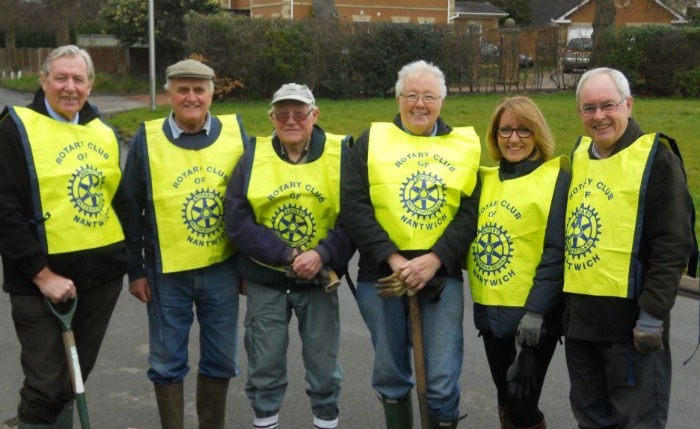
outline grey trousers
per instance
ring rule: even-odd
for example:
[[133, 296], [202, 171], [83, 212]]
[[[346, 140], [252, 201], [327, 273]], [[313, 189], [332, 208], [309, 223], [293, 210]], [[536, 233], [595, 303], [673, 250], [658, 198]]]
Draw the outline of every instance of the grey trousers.
[[244, 342], [248, 359], [248, 378], [245, 390], [257, 417], [261, 418], [273, 416], [279, 412], [285, 395], [287, 384], [287, 350], [289, 343], [289, 323], [293, 312], [297, 316], [299, 333], [302, 343], [302, 357], [306, 373], [305, 379], [307, 383], [306, 392], [310, 398], [313, 417], [325, 420], [333, 420], [339, 416], [338, 403], [343, 372], [337, 360], [339, 347], [339, 307], [337, 291], [326, 293], [323, 288], [312, 288], [301, 292], [293, 293], [248, 281], [247, 302]]

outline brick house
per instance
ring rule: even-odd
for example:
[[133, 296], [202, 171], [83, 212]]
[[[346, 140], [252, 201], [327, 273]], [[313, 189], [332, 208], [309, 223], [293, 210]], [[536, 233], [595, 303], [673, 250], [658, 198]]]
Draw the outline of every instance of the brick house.
[[[498, 20], [508, 16], [506, 12], [486, 2], [445, 0], [344, 0], [335, 4], [339, 20], [349, 22], [379, 22], [443, 24], [448, 23], [460, 26], [474, 25], [484, 30], [498, 28]], [[307, 18], [313, 13], [313, 0], [220, 0], [223, 8], [232, 12], [256, 18], [271, 19], [286, 19], [297, 20]]]
[[[560, 34], [565, 35], [569, 38], [576, 37], [589, 37], [592, 30], [592, 26], [595, 9], [595, 0], [536, 0], [533, 27], [539, 27], [554, 26], [560, 28]], [[673, 25], [686, 23], [687, 21], [684, 15], [672, 6], [671, 1], [655, 0], [615, 0], [616, 11], [615, 26], [619, 27], [650, 24], [665, 25]]]

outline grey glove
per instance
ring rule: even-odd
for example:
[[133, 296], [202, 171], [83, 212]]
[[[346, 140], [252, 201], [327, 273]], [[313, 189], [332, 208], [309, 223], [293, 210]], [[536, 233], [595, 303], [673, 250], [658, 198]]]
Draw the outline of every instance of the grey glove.
[[510, 394], [519, 398], [526, 398], [537, 389], [538, 383], [536, 373], [536, 358], [534, 348], [523, 347], [516, 357], [513, 363], [509, 368], [507, 372], [507, 378]]
[[633, 332], [633, 341], [635, 349], [640, 353], [645, 355], [651, 353], [663, 350], [663, 343], [662, 339], [663, 329], [663, 320], [656, 318], [642, 309]]
[[538, 346], [543, 322], [543, 314], [530, 311], [527, 311], [519, 323], [516, 333], [518, 343], [522, 346], [525, 346], [533, 348]]

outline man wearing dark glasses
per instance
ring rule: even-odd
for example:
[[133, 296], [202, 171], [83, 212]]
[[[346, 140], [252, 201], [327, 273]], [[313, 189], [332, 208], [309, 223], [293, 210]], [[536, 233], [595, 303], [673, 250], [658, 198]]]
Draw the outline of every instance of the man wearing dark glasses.
[[234, 170], [226, 195], [226, 224], [228, 236], [240, 252], [236, 257], [237, 266], [247, 285], [247, 304], [245, 346], [248, 358], [248, 379], [245, 390], [255, 413], [254, 428], [275, 429], [279, 427], [279, 413], [287, 386], [286, 355], [288, 343], [288, 325], [293, 311], [298, 320], [307, 385], [306, 393], [310, 396], [314, 429], [332, 429], [338, 426], [338, 405], [342, 370], [337, 360], [339, 345], [339, 309], [336, 272], [343, 273], [355, 249], [340, 222], [340, 171], [351, 137], [326, 133], [317, 124], [319, 111], [312, 93], [306, 85], [287, 83], [274, 94], [268, 114], [274, 128], [272, 136], [251, 138], [250, 145]]

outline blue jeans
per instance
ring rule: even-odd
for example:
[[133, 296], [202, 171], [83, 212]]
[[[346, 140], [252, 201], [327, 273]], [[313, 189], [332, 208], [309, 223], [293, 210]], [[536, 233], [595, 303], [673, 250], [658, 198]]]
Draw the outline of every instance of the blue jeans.
[[[463, 357], [463, 329], [464, 301], [463, 284], [459, 279], [449, 278], [446, 283], [438, 302], [432, 303], [426, 300], [422, 293], [418, 294], [421, 318], [426, 374], [428, 409], [430, 415], [442, 421], [449, 421], [459, 417], [460, 390], [459, 379], [461, 373]], [[404, 297], [382, 298], [378, 296], [373, 282], [357, 282], [357, 300], [361, 314], [370, 332], [375, 354], [372, 378], [372, 386], [379, 393], [387, 398], [398, 399], [404, 397], [410, 393], [414, 385], [411, 363], [412, 343], [408, 299]]]
[[152, 267], [147, 267], [147, 276], [152, 294], [152, 299], [148, 306], [150, 354], [148, 376], [151, 381], [157, 384], [174, 384], [183, 381], [189, 371], [188, 360], [188, 347], [189, 333], [194, 319], [193, 304], [196, 309], [197, 318], [200, 328], [200, 358], [198, 372], [203, 375], [214, 378], [231, 378], [241, 373], [237, 360], [238, 352], [237, 330], [239, 298], [239, 276], [230, 258], [229, 260], [204, 268], [174, 273], [162, 274], [155, 274]]

